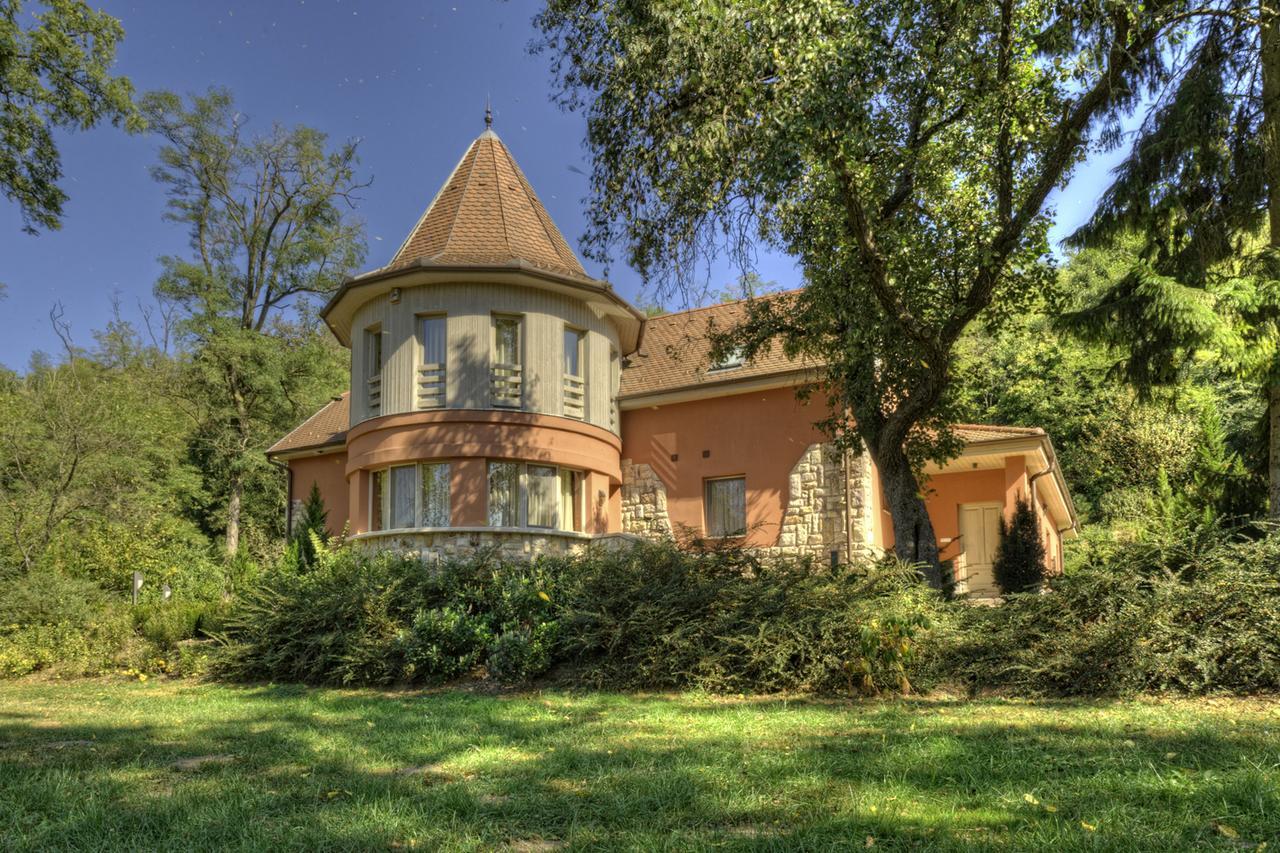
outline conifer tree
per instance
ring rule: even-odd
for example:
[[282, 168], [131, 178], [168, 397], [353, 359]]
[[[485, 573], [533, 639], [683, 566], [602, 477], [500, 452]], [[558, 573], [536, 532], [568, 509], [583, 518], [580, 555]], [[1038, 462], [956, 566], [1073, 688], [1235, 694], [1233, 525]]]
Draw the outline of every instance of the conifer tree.
[[1191, 359], [1207, 350], [1225, 366], [1256, 381], [1269, 406], [1269, 516], [1280, 520], [1280, 248], [1280, 31], [1275, 8], [1232, 0], [1192, 39], [1177, 73], [1168, 76], [1131, 149], [1091, 220], [1068, 240], [1077, 247], [1103, 246], [1138, 239], [1140, 248], [1135, 265], [1096, 301], [1063, 317], [1063, 325], [1090, 340], [1105, 342], [1122, 354], [1115, 371], [1143, 393], [1176, 382]]
[[1040, 534], [1038, 521], [1029, 501], [1020, 496], [1016, 501], [1014, 513], [1008, 520], [1001, 518], [999, 527], [1000, 539], [993, 568], [994, 578], [1004, 594], [1034, 591], [1042, 584], [1045, 572], [1045, 546]]
[[327, 510], [317, 484], [313, 482], [310, 492], [294, 524], [293, 537], [297, 545], [300, 565], [308, 567], [314, 563], [316, 555], [315, 542], [312, 535], [323, 543], [328, 540], [327, 525]]

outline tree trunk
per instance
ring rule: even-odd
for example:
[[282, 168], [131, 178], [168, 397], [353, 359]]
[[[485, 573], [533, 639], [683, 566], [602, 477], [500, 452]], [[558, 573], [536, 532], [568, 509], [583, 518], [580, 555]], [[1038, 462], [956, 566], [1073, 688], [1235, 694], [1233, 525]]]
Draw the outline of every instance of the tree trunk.
[[240, 536], [243, 483], [239, 472], [232, 474], [230, 485], [226, 534], [226, 550], [228, 554], [235, 555], [238, 551]]
[[[1269, 244], [1272, 249], [1280, 249], [1280, 21], [1266, 3], [1259, 3], [1259, 14], [1261, 21], [1261, 52], [1264, 169], [1267, 186]], [[1269, 463], [1269, 519], [1280, 522], [1280, 365], [1273, 365], [1272, 374], [1268, 383]]]
[[918, 566], [932, 587], [942, 590], [943, 580], [936, 537], [917, 478], [902, 447], [895, 445], [872, 451], [892, 520], [894, 533], [894, 550], [897, 558]]

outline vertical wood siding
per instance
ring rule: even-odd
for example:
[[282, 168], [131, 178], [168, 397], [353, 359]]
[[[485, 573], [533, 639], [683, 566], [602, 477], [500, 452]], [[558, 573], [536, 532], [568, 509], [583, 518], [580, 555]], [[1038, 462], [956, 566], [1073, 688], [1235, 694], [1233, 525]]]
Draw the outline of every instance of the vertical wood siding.
[[380, 323], [384, 336], [380, 415], [403, 413], [417, 410], [417, 369], [422, 357], [416, 318], [423, 313], [447, 314], [446, 406], [450, 408], [491, 409], [489, 371], [492, 336], [491, 320], [493, 313], [522, 316], [524, 411], [561, 416], [563, 385], [563, 331], [566, 324], [586, 331], [583, 369], [587, 384], [585, 421], [617, 433], [617, 426], [610, 423], [611, 402], [618, 392], [610, 368], [610, 348], [619, 346], [616, 329], [582, 302], [562, 295], [522, 286], [462, 283], [427, 285], [402, 289], [400, 303], [392, 305], [388, 294], [375, 297], [356, 311], [353, 322], [351, 426], [371, 417], [364, 378], [365, 348], [360, 345], [364, 330]]

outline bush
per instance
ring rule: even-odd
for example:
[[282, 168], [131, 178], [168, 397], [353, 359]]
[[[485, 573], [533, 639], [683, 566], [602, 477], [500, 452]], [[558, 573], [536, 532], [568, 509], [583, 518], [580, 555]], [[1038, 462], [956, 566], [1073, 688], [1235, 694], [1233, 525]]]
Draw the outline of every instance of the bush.
[[502, 640], [508, 634], [544, 637], [555, 634], [546, 624], [555, 620], [550, 603], [554, 580], [539, 563], [501, 562], [489, 554], [427, 566], [417, 559], [388, 553], [370, 557], [349, 546], [331, 551], [321, 549], [311, 569], [304, 573], [278, 569], [238, 599], [228, 616], [225, 646], [215, 662], [215, 672], [238, 679], [273, 679], [329, 684], [435, 683], [462, 675], [488, 662], [491, 648], [501, 648], [495, 677], [525, 679], [540, 674], [551, 659], [528, 653], [515, 665], [512, 640]]
[[1150, 539], [1088, 543], [1067, 573], [1050, 581], [1050, 595], [1013, 595], [1002, 608], [974, 608], [966, 614], [964, 637], [948, 651], [948, 669], [975, 686], [1003, 687], [1030, 694], [1102, 695], [1152, 691], [1252, 693], [1280, 688], [1280, 535], [1251, 540], [1207, 524], [1168, 530]]
[[50, 669], [69, 675], [99, 674], [113, 668], [128, 645], [132, 634], [127, 611], [107, 596], [96, 584], [46, 569], [37, 569], [0, 581], [0, 677], [13, 677]]
[[994, 578], [1004, 594], [1038, 591], [1043, 583], [1045, 572], [1045, 549], [1036, 515], [1029, 501], [1019, 496], [1016, 501], [1013, 515], [1007, 522], [1002, 516], [999, 523], [1000, 538], [993, 568]]
[[912, 568], [893, 562], [861, 564], [833, 573], [811, 560], [768, 556], [730, 549], [694, 554], [661, 542], [567, 561], [563, 575], [562, 651], [566, 659], [576, 664], [576, 680], [594, 686], [620, 688], [698, 688], [721, 692], [770, 692], [796, 690], [823, 692], [910, 690], [913, 682], [929, 679], [932, 642], [947, 634], [956, 608], [927, 587]]
[[905, 690], [925, 672], [924, 639], [949, 623], [954, 608], [924, 586], [915, 572], [898, 564], [868, 565], [836, 576], [806, 560], [761, 557], [737, 550], [693, 553], [665, 544], [640, 544], [624, 551], [595, 550], [577, 557], [504, 562], [489, 554], [427, 566], [415, 559], [386, 554], [369, 558], [350, 548], [321, 553], [309, 573], [278, 571], [236, 604], [215, 670], [230, 677], [344, 684], [437, 683], [485, 667], [492, 678], [508, 683], [529, 681], [560, 663], [575, 683], [621, 688], [697, 687], [731, 692]]

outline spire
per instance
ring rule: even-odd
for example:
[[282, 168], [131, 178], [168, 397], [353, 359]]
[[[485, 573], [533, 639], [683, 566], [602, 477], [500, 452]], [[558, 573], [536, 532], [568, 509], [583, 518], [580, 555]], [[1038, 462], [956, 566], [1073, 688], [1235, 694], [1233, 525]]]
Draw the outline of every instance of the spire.
[[492, 109], [486, 104], [486, 130], [473, 142], [390, 263], [395, 268], [421, 259], [449, 265], [502, 265], [517, 260], [543, 270], [587, 278], [579, 259], [568, 245], [502, 141], [491, 129]]
[[485, 116], [484, 117], [486, 129], [487, 130], [491, 129], [492, 125], [493, 119], [489, 98], [490, 97], [486, 96]]

